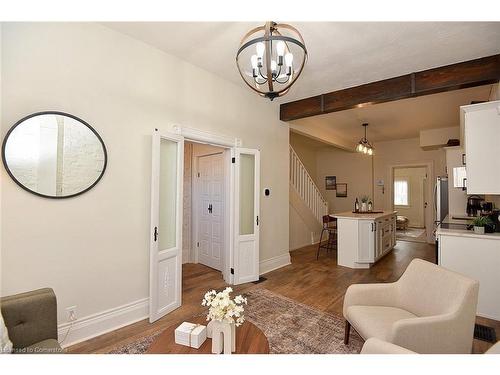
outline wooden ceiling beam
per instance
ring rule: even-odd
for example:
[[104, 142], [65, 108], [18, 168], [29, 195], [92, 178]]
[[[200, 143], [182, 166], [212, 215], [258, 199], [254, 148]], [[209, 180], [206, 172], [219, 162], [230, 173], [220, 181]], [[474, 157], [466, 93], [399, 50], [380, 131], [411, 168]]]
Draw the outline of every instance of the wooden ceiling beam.
[[286, 103], [280, 104], [280, 120], [287, 121], [370, 105], [442, 92], [500, 82], [500, 54], [495, 55], [441, 67], [426, 70], [345, 89]]

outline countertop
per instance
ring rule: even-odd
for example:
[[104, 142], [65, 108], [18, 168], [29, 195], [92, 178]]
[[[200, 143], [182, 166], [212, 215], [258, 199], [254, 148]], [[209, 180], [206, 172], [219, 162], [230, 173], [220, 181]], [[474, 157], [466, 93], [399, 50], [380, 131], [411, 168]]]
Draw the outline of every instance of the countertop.
[[387, 216], [390, 215], [394, 215], [398, 212], [396, 211], [385, 211], [382, 213], [375, 213], [361, 214], [353, 213], [350, 211], [346, 212], [344, 212], [331, 214], [329, 215], [339, 219], [346, 219], [367, 220], [375, 220], [381, 217]]
[[476, 234], [473, 230], [453, 229], [437, 228], [436, 233], [438, 235], [442, 235], [462, 237], [470, 237], [474, 238], [487, 239], [500, 240], [500, 232], [480, 234]]
[[[475, 217], [471, 217], [464, 215], [455, 215], [451, 214], [453, 215], [448, 215], [444, 218], [442, 222], [444, 223], [455, 224], [462, 224], [466, 225], [467, 224], [471, 224], [471, 223], [474, 218]], [[461, 219], [456, 219], [459, 218]]]

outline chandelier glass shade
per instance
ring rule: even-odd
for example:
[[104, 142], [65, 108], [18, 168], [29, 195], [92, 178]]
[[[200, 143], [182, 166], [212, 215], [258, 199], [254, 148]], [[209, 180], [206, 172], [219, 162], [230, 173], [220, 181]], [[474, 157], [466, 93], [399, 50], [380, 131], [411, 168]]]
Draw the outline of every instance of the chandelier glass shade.
[[307, 52], [304, 41], [300, 33], [293, 26], [286, 24], [280, 24], [270, 21], [264, 25], [251, 30], [242, 38], [236, 57], [237, 67], [242, 78], [249, 87], [260, 95], [271, 100], [286, 94], [301, 74], [307, 59]]
[[358, 152], [366, 154], [371, 156], [374, 152], [374, 148], [373, 147], [367, 139], [366, 135], [368, 123], [361, 124], [364, 128], [364, 137], [360, 139], [360, 140], [356, 146], [355, 150]]

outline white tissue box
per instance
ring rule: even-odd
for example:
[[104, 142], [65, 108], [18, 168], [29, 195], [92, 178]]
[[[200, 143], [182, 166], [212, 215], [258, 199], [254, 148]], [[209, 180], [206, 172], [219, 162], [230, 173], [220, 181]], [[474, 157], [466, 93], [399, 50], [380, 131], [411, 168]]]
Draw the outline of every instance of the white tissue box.
[[191, 323], [187, 322], [183, 322], [182, 324], [175, 329], [175, 342], [178, 344], [198, 349], [202, 345], [206, 339], [206, 326]]

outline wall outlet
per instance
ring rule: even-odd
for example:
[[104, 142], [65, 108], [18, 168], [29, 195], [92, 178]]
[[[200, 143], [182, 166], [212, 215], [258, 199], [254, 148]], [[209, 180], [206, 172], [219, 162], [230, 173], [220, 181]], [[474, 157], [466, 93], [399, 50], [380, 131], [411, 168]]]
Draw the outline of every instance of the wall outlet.
[[67, 321], [70, 322], [77, 320], [77, 313], [76, 315], [77, 310], [77, 306], [71, 306], [66, 308], [67, 316]]

